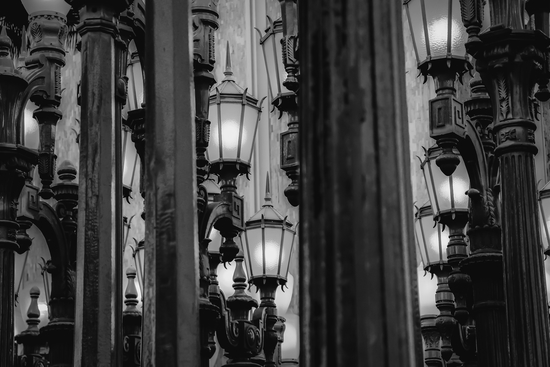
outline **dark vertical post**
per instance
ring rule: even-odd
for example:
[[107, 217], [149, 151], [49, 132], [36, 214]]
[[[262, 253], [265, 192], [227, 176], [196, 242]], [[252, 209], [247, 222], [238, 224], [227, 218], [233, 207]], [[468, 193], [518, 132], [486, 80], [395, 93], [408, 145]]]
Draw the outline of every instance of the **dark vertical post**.
[[301, 186], [300, 261], [301, 367], [327, 366], [344, 367], [357, 365], [370, 366], [422, 366], [419, 317], [413, 276], [415, 260], [413, 245], [410, 176], [404, 72], [404, 47], [402, 37], [401, 2], [366, 0], [300, 0], [300, 87]]
[[[550, 336], [549, 321], [538, 213], [536, 203], [537, 195], [534, 158], [536, 153], [533, 92], [537, 81], [544, 75], [545, 53], [549, 43], [547, 36], [540, 33], [523, 29], [502, 28], [480, 34], [481, 43], [470, 47], [469, 51], [476, 59], [476, 65], [493, 103], [494, 125], [493, 129], [496, 139], [495, 156], [499, 158], [502, 202], [501, 206], [502, 230], [502, 246], [504, 261], [504, 284], [510, 357], [510, 366], [550, 366]], [[524, 9], [516, 9], [522, 4], [515, 2], [506, 2], [508, 9], [502, 8], [503, 3], [491, 1], [491, 18], [502, 20], [516, 28], [522, 28], [521, 15]]]
[[122, 264], [120, 247], [122, 230], [120, 173], [118, 167], [120, 163], [120, 122], [115, 111], [119, 106], [115, 101], [117, 82], [116, 40], [118, 35], [115, 19], [116, 14], [128, 6], [128, 0], [104, 1], [74, 0], [72, 6], [81, 7], [79, 31], [82, 38], [81, 121], [79, 189], [77, 247], [77, 293], [75, 319], [75, 366], [122, 366], [121, 321], [122, 300], [120, 295], [122, 282], [120, 268]]
[[14, 347], [14, 251], [19, 249], [16, 239], [19, 226], [16, 220], [18, 198], [25, 183], [25, 177], [37, 160], [37, 154], [20, 145], [17, 136], [18, 127], [16, 118], [17, 114], [17, 109], [21, 104], [23, 93], [27, 86], [27, 82], [14, 67], [10, 52], [12, 45], [11, 41], [6, 32], [6, 27], [2, 27], [0, 35], [0, 97], [0, 146], [0, 366], [13, 367]]
[[198, 265], [196, 211], [195, 148], [194, 114], [192, 103], [193, 82], [190, 49], [190, 0], [156, 0], [147, 2], [147, 30], [146, 47], [147, 103], [146, 120], [151, 123], [147, 125], [145, 156], [146, 196], [147, 210], [146, 214], [145, 281], [143, 348], [143, 366], [201, 366], [198, 297]]

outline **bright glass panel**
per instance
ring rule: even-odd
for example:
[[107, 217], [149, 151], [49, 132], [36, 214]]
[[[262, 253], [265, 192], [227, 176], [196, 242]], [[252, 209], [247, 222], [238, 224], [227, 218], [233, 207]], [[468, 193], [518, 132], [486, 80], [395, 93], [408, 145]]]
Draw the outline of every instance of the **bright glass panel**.
[[[210, 143], [208, 149], [208, 158], [211, 162], [220, 159], [238, 159], [239, 137], [242, 141], [246, 141], [252, 137], [252, 133], [250, 133], [244, 128], [241, 135], [241, 112], [243, 105], [240, 103], [222, 103], [221, 105], [213, 104], [210, 107], [211, 132], [210, 139]], [[218, 107], [221, 111], [221, 121], [219, 117]], [[220, 154], [220, 145], [221, 147], [221, 157]]]
[[65, 0], [21, 0], [22, 3], [26, 10], [29, 15], [39, 12], [48, 11], [52, 11], [67, 15], [67, 14], [71, 7]]
[[443, 225], [436, 223], [431, 215], [428, 215], [415, 220], [415, 235], [420, 253], [424, 268], [430, 265], [447, 261], [447, 255], [446, 250], [449, 238], [447, 226], [443, 231]]
[[[436, 0], [412, 0], [407, 5], [410, 16], [409, 22], [413, 31], [413, 37], [418, 50], [419, 62], [425, 61], [429, 56], [434, 57], [445, 57], [450, 51], [450, 55], [463, 57], [466, 55], [465, 44], [467, 40], [467, 34], [462, 24], [459, 1], [451, 1], [451, 8], [449, 9], [449, 1]], [[427, 26], [428, 33], [428, 37], [426, 37], [424, 24]], [[422, 1], [424, 2], [425, 14], [422, 10]], [[448, 50], [449, 40], [451, 48]], [[451, 17], [448, 16], [451, 9]]]
[[284, 341], [281, 345], [281, 354], [283, 359], [299, 359], [300, 349], [300, 336], [299, 329], [300, 325], [299, 316], [292, 314], [284, 314], [283, 312], [283, 316], [286, 320], [285, 324], [286, 328], [284, 334]]
[[251, 271], [250, 275], [251, 277], [260, 276], [263, 274], [263, 267], [262, 232], [263, 232], [261, 227], [247, 229], [244, 233], [245, 240], [243, 242], [245, 245], [243, 251], [245, 254], [245, 258], [249, 265]]
[[33, 116], [33, 112], [39, 107], [31, 101], [28, 101], [24, 111], [23, 132], [23, 145], [28, 148], [35, 149], [39, 149], [39, 128], [38, 123]]
[[131, 188], [133, 188], [136, 181], [137, 174], [139, 171], [139, 156], [136, 149], [134, 144], [131, 139], [131, 131], [123, 129], [122, 139], [123, 153], [123, 184]]
[[417, 268], [418, 288], [417, 286], [420, 311], [420, 315], [431, 314], [439, 314], [439, 310], [437, 308], [435, 304], [435, 296], [437, 288], [437, 278], [428, 273], [424, 270], [424, 266], [422, 264]]
[[223, 239], [219, 231], [214, 228], [212, 228], [209, 235], [209, 238], [211, 241], [208, 246], [208, 251], [212, 253], [219, 253], [220, 247], [222, 243]]
[[248, 104], [245, 108], [244, 133], [241, 142], [241, 148], [240, 159], [250, 163], [252, 156], [253, 145], [255, 137], [258, 120], [259, 111], [255, 108], [249, 105]]

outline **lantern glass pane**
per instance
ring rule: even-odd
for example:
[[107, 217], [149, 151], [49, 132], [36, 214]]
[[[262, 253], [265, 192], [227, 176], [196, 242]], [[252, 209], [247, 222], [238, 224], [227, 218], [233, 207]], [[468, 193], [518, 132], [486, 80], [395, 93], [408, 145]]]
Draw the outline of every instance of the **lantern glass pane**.
[[431, 215], [429, 215], [419, 218], [421, 219], [415, 221], [415, 234], [418, 240], [422, 258], [425, 268], [429, 265], [435, 264], [447, 261], [447, 257], [446, 250], [449, 238], [447, 226], [444, 231], [442, 224], [436, 224]]
[[258, 117], [259, 113], [258, 109], [249, 105], [245, 105], [244, 126], [244, 130], [241, 141], [241, 146], [240, 159], [241, 159], [249, 164], [252, 156], [253, 144], [255, 137], [256, 130], [258, 122]]
[[123, 156], [123, 184], [128, 187], [133, 188], [135, 181], [136, 176], [136, 172], [139, 172], [139, 158], [134, 144], [131, 139], [131, 133], [127, 128], [123, 128], [122, 140]]
[[[433, 171], [439, 171], [439, 168], [431, 161], [427, 161], [421, 166], [425, 182], [428, 193], [429, 202], [434, 212], [439, 212], [439, 203], [437, 199], [436, 194], [435, 188], [438, 186], [433, 175]], [[442, 177], [438, 176], [439, 180]]]
[[281, 355], [282, 359], [299, 359], [300, 351], [300, 323], [299, 316], [292, 314], [284, 314], [282, 313], [286, 320], [285, 322], [284, 341], [281, 345]]
[[[448, 53], [448, 43], [450, 40], [450, 53], [451, 55], [464, 57], [466, 55], [465, 44], [467, 40], [467, 35], [463, 26], [460, 11], [460, 1], [423, 0], [425, 1], [426, 18], [428, 30], [428, 40], [432, 57], [445, 57]], [[452, 4], [450, 10], [448, 4]], [[423, 47], [426, 47], [424, 42]]]
[[144, 90], [143, 73], [140, 61], [138, 61], [130, 65], [129, 66], [127, 71], [128, 83], [128, 98], [129, 106], [130, 110], [134, 110], [139, 109], [144, 101]]
[[418, 58], [417, 62], [423, 62], [427, 57], [426, 42], [424, 38], [424, 33], [422, 13], [420, 0], [411, 0], [406, 6], [407, 14], [409, 23], [412, 30], [412, 35], [414, 43], [418, 51]]
[[282, 245], [283, 247], [280, 270], [279, 275], [286, 279], [287, 277], [290, 260], [292, 253], [292, 247], [295, 240], [294, 232], [287, 229], [285, 229], [284, 233], [284, 237]]
[[245, 254], [246, 261], [250, 264], [250, 268], [251, 272], [249, 276], [254, 277], [263, 275], [263, 260], [262, 253], [263, 255], [262, 243], [262, 228], [258, 227], [254, 228], [247, 228], [244, 235], [245, 237], [244, 243], [246, 247], [242, 250]]
[[278, 76], [279, 68], [277, 64], [280, 61], [282, 64], [282, 58], [283, 57], [279, 58], [276, 53], [276, 44], [275, 35], [271, 34], [270, 36], [266, 38], [262, 44], [262, 47], [265, 63], [269, 88], [271, 95], [271, 101], [280, 93], [280, 85]]
[[217, 253], [221, 252], [219, 250], [222, 243], [223, 239], [219, 231], [214, 228], [212, 228], [209, 235], [209, 238], [211, 241], [208, 246], [208, 251], [211, 253]]
[[452, 176], [446, 176], [435, 163], [435, 158], [431, 158], [423, 167], [424, 175], [431, 205], [435, 215], [439, 215], [440, 212], [452, 209], [467, 209], [469, 199], [465, 192], [469, 189], [469, 177], [465, 165], [460, 156], [460, 162]]
[[420, 315], [433, 314], [438, 314], [439, 312], [436, 306], [435, 301], [435, 296], [437, 288], [437, 278], [430, 275], [426, 273], [424, 269], [424, 265], [421, 264], [417, 269], [418, 287], [418, 297], [419, 301]]
[[24, 111], [23, 132], [23, 145], [28, 148], [33, 149], [39, 149], [39, 128], [38, 123], [33, 116], [33, 112], [39, 107], [31, 101], [28, 101]]
[[137, 276], [138, 283], [140, 287], [140, 290], [143, 291], [144, 275], [144, 247], [143, 247], [136, 249], [134, 256], [134, 263], [136, 268]]
[[[222, 100], [221, 109], [221, 132], [219, 125], [213, 126], [211, 124], [211, 142], [214, 142], [213, 146], [219, 146], [221, 142], [222, 159], [239, 159], [238, 152], [240, 142], [251, 138], [251, 134], [244, 129], [244, 126], [241, 127], [241, 116], [243, 105], [240, 103], [224, 103]], [[218, 106], [214, 105], [215, 109]]]
[[220, 159], [219, 138], [218, 133], [219, 135], [219, 118], [218, 120], [219, 113], [218, 109], [219, 105], [215, 103], [211, 103], [209, 110], [209, 121], [211, 122], [210, 129], [210, 139], [206, 154], [207, 158], [210, 162], [215, 161]]
[[262, 275], [279, 275], [279, 267], [280, 261], [290, 255], [286, 253], [284, 247], [281, 255], [281, 244], [282, 232], [281, 227], [265, 227], [265, 241], [263, 249], [254, 253], [255, 261], [261, 262], [265, 261], [265, 273]]
[[550, 190], [546, 185], [540, 193], [539, 204], [539, 209], [541, 232], [542, 244], [544, 251], [548, 248], [550, 244], [549, 239], [550, 241]]
[[[409, 17], [409, 21], [414, 33], [413, 36], [418, 52], [419, 62], [426, 60], [430, 55], [432, 58], [439, 57], [443, 57], [451, 55], [456, 56], [465, 57], [466, 53], [465, 46], [467, 39], [467, 34], [462, 24], [460, 5], [460, 1], [424, 0], [412, 0], [406, 5]], [[426, 37], [425, 24], [428, 31], [428, 37]]]
[[34, 13], [47, 11], [51, 11], [60, 13], [66, 16], [72, 6], [63, 0], [21, 0], [21, 1], [27, 12], [30, 16]]

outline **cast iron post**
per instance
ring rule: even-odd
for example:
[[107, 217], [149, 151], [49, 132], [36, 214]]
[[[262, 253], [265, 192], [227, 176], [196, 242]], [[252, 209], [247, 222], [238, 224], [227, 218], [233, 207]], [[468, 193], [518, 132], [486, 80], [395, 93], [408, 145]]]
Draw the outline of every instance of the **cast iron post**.
[[401, 2], [366, 0], [300, 0], [300, 168], [301, 181], [300, 226], [300, 263], [301, 367], [323, 366], [346, 367], [356, 365], [388, 367], [399, 366], [422, 366], [422, 349], [419, 338], [420, 328], [415, 286], [415, 258], [412, 232], [408, 137], [404, 73], [404, 53]]
[[198, 265], [196, 207], [195, 148], [194, 113], [192, 103], [192, 70], [190, 50], [190, 0], [156, 0], [146, 2], [146, 41], [147, 57], [146, 61], [147, 89], [145, 166], [146, 196], [145, 270], [146, 277], [144, 287], [143, 366], [173, 367], [180, 366], [200, 366], [200, 335], [198, 315]]
[[[209, 143], [210, 133], [209, 109], [210, 89], [215, 82], [215, 78], [212, 72], [215, 62], [215, 31], [219, 28], [218, 0], [191, 0], [193, 39], [193, 70], [195, 94], [195, 124], [196, 148], [197, 212], [200, 224], [202, 223], [208, 201], [207, 193], [202, 184], [209, 174], [210, 166], [205, 154]], [[209, 240], [202, 238], [199, 233], [199, 302], [201, 341], [201, 355], [203, 367], [208, 367], [210, 359], [215, 351], [215, 345], [213, 341], [216, 324], [219, 318], [220, 310], [209, 301], [208, 294], [210, 281], [209, 273], [208, 246]]]
[[547, 35], [539, 30], [524, 29], [524, 15], [523, 2], [490, 0], [492, 28], [467, 44], [468, 52], [476, 58], [476, 68], [484, 82], [492, 101], [496, 142], [495, 154], [500, 163], [502, 230], [502, 242], [504, 261], [504, 284], [511, 366], [550, 366], [550, 333], [539, 223], [536, 203], [537, 195], [534, 156], [537, 152], [534, 138], [536, 126], [534, 122], [533, 94], [536, 84], [547, 76], [546, 53], [550, 43]]
[[121, 324], [122, 307], [121, 250], [122, 218], [121, 214], [122, 196], [120, 160], [120, 140], [121, 124], [115, 111], [120, 105], [114, 100], [118, 86], [119, 65], [116, 55], [118, 32], [114, 16], [128, 7], [130, 0], [95, 1], [89, 0], [68, 0], [75, 8], [80, 8], [80, 24], [78, 30], [82, 38], [81, 120], [79, 190], [77, 248], [77, 290], [75, 326], [75, 366], [122, 365]]
[[16, 221], [18, 199], [25, 182], [25, 177], [37, 160], [37, 154], [30, 150], [18, 144], [20, 142], [19, 130], [16, 117], [22, 101], [23, 93], [28, 83], [14, 67], [10, 52], [12, 43], [6, 33], [6, 27], [2, 27], [0, 38], [0, 124], [0, 176], [0, 238], [0, 366], [12, 367], [14, 362], [14, 259], [14, 251], [18, 250], [19, 246], [16, 241], [16, 237], [19, 226]]

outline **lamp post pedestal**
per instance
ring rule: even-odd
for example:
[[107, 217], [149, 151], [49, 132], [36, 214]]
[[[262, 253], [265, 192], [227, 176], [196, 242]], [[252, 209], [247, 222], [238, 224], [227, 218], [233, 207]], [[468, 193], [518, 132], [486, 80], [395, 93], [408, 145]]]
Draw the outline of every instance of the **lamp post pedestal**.
[[550, 335], [542, 254], [539, 225], [536, 203], [537, 196], [535, 175], [534, 156], [537, 152], [534, 139], [535, 126], [532, 94], [536, 83], [544, 72], [543, 68], [545, 64], [544, 53], [549, 43], [548, 38], [540, 32], [500, 27], [480, 35], [481, 45], [468, 51], [477, 59], [476, 66], [487, 88], [492, 101], [495, 121], [494, 127], [497, 143], [495, 154], [499, 159], [502, 197], [502, 216], [505, 296], [508, 325], [511, 366], [550, 366]]

